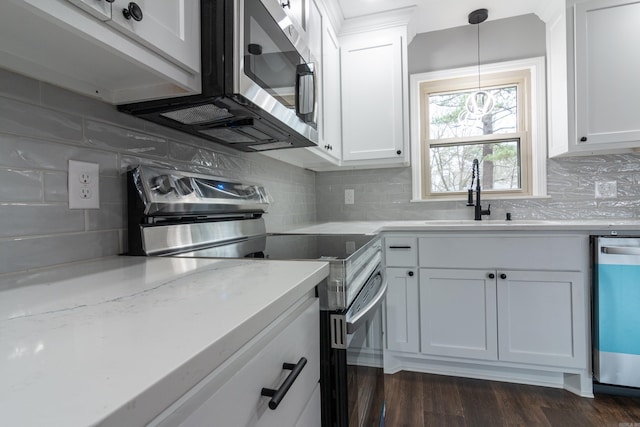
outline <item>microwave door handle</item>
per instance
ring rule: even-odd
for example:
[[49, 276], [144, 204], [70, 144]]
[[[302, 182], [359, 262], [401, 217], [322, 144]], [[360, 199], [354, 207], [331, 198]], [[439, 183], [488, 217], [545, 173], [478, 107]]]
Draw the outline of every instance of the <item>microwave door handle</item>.
[[296, 115], [306, 122], [310, 120], [313, 114], [313, 107], [314, 101], [313, 96], [315, 89], [315, 83], [314, 64], [299, 64], [296, 69], [296, 73], [295, 100]]
[[351, 318], [346, 319], [346, 324], [347, 334], [352, 334], [371, 318], [382, 301], [387, 291], [387, 282], [385, 279], [377, 293], [365, 307], [354, 316]]

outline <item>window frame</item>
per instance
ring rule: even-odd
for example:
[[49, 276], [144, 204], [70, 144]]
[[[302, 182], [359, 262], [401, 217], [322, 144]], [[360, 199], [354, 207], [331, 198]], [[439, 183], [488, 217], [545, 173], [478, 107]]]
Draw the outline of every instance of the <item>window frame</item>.
[[[484, 192], [485, 199], [524, 198], [546, 196], [546, 96], [544, 57], [539, 57], [521, 60], [482, 65], [480, 70], [482, 87], [503, 86], [509, 79], [513, 82], [525, 79], [521, 82], [525, 90], [518, 96], [519, 126], [517, 133], [485, 135], [476, 137], [452, 138], [440, 140], [453, 145], [469, 142], [484, 142], [504, 140], [513, 140], [515, 135], [520, 137], [521, 163], [521, 189], [513, 190], [488, 190]], [[466, 200], [466, 192], [438, 193], [430, 193], [429, 146], [426, 142], [428, 134], [428, 98], [423, 96], [426, 88], [428, 93], [449, 92], [477, 87], [478, 75], [477, 66], [417, 74], [410, 75], [411, 101], [411, 124], [412, 201], [451, 200]]]

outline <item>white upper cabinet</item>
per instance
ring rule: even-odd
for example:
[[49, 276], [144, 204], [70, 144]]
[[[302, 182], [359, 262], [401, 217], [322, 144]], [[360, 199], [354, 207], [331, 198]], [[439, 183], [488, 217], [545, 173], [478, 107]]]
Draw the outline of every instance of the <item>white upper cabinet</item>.
[[408, 17], [403, 16], [391, 25], [374, 20], [370, 23], [365, 17], [352, 21], [338, 36], [330, 22], [325, 4], [320, 0], [308, 0], [303, 5], [306, 18], [305, 30], [313, 60], [321, 65], [317, 70], [320, 82], [317, 88], [318, 100], [318, 124], [319, 142], [317, 147], [294, 150], [273, 151], [262, 154], [299, 166], [318, 171], [338, 170], [345, 167], [352, 168], [392, 167], [409, 164], [408, 100], [407, 51], [408, 37]]
[[[640, 1], [620, 0], [569, 0], [569, 9], [563, 9], [560, 15], [547, 23], [549, 92], [549, 133], [550, 137], [549, 150], [550, 156], [612, 152], [640, 147], [640, 122], [637, 115], [636, 101], [640, 98], [640, 82], [637, 76], [640, 69], [640, 58], [637, 47], [640, 42]], [[569, 83], [568, 87], [563, 87], [563, 80]], [[568, 103], [560, 98], [566, 95]], [[568, 119], [568, 128], [563, 124]]]
[[341, 113], [342, 109], [341, 105], [340, 66], [340, 48], [337, 37], [330, 26], [326, 22], [323, 26], [322, 37], [322, 103], [321, 107], [322, 119], [319, 123], [320, 142], [319, 148], [335, 159], [337, 163], [341, 158], [342, 139], [341, 128], [342, 120]]
[[343, 156], [344, 162], [365, 162], [369, 164], [384, 163], [405, 164], [408, 160], [408, 150], [406, 40], [406, 31], [401, 28], [369, 31], [341, 38], [341, 53]]
[[110, 3], [105, 0], [5, 0], [0, 3], [0, 66], [113, 104], [118, 104], [172, 96], [200, 93], [200, 79], [199, 0], [142, 0], [137, 3], [142, 13], [142, 21], [126, 20], [122, 11], [129, 8], [129, 2], [118, 0]]
[[640, 69], [640, 55], [637, 48], [640, 43], [640, 1], [618, 0], [593, 0], [575, 5], [576, 101], [576, 135], [578, 144], [586, 146], [607, 146], [613, 148], [635, 147], [640, 145], [640, 121], [638, 117], [637, 103], [640, 98], [640, 83], [638, 76]]
[[193, 46], [199, 46], [199, 0], [137, 0], [133, 2], [126, 0], [115, 0], [112, 4], [112, 19], [107, 23], [147, 47], [177, 64], [191, 71], [198, 71], [200, 66], [200, 49], [193, 49]]

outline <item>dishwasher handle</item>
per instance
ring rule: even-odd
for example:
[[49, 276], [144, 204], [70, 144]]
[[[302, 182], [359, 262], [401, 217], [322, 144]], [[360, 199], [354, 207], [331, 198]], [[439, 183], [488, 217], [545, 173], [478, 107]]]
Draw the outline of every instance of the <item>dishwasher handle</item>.
[[614, 246], [601, 246], [601, 252], [606, 254], [619, 255], [640, 255], [640, 247], [636, 247]]

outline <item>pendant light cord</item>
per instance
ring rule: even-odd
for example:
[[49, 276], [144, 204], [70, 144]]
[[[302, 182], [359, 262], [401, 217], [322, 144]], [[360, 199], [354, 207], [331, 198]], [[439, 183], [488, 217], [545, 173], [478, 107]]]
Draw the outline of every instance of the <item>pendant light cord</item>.
[[482, 90], [481, 89], [481, 85], [480, 64], [480, 23], [477, 24], [477, 61], [478, 69], [478, 91]]

